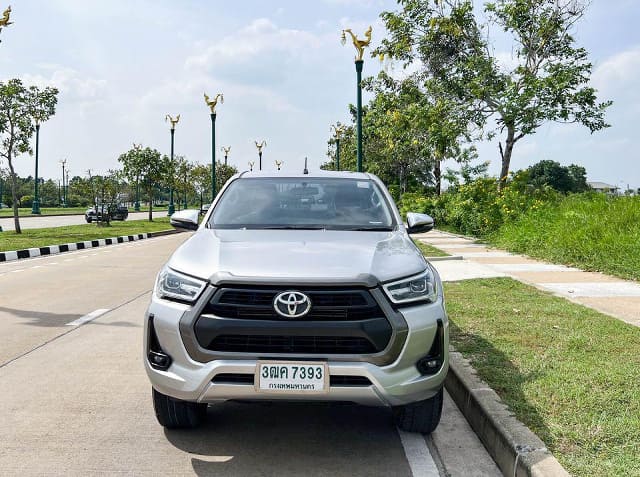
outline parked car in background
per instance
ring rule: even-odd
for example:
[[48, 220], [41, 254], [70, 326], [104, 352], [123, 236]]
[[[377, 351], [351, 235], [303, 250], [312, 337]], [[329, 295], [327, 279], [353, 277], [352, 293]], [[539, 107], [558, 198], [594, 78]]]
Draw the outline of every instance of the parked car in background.
[[108, 207], [107, 205], [98, 205], [98, 206], [87, 209], [85, 213], [85, 219], [88, 224], [94, 221], [102, 221], [103, 210], [105, 214], [109, 214], [109, 220], [118, 220], [123, 221], [127, 219], [129, 211], [127, 207], [121, 205]]

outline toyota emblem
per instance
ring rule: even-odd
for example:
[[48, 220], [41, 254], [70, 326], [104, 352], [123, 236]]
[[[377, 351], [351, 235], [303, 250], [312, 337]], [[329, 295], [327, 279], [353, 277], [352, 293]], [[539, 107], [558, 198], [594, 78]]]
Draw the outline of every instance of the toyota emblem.
[[309, 297], [301, 292], [293, 291], [286, 291], [276, 295], [273, 305], [276, 312], [285, 318], [292, 319], [301, 317], [307, 314], [311, 308], [311, 301]]

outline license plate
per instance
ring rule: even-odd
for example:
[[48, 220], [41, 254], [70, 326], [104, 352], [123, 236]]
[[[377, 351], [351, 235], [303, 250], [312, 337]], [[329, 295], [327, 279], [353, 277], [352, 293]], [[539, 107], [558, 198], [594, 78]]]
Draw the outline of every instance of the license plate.
[[329, 378], [327, 363], [309, 362], [278, 362], [270, 361], [268, 362], [258, 362], [256, 370], [256, 377], [255, 381], [257, 391], [271, 393], [301, 394], [312, 393], [327, 393], [329, 388], [328, 382]]

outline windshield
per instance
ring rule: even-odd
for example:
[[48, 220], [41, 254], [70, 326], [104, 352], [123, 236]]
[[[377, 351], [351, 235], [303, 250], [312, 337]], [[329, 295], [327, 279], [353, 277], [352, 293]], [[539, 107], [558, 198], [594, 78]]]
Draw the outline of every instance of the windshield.
[[242, 178], [234, 181], [226, 190], [216, 206], [208, 224], [211, 228], [298, 229], [373, 230], [391, 230], [394, 224], [394, 220], [387, 203], [377, 184], [370, 180], [326, 178]]

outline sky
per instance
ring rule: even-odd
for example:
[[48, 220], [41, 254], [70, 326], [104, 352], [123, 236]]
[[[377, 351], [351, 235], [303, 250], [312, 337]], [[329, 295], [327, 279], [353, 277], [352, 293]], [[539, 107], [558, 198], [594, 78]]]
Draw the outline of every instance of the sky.
[[[216, 136], [217, 156], [222, 157], [220, 146], [231, 146], [229, 161], [241, 170], [248, 169], [248, 161], [257, 161], [256, 140], [268, 143], [263, 151], [263, 169], [275, 169], [274, 160], [284, 161], [283, 170], [302, 169], [305, 155], [312, 169], [325, 162], [331, 123], [348, 121], [348, 103], [355, 103], [356, 92], [353, 45], [339, 42], [342, 28], [351, 28], [360, 36], [372, 24], [374, 47], [386, 36], [379, 13], [397, 8], [394, 0], [237, 1], [201, 0], [21, 0], [12, 4], [12, 24], [0, 33], [0, 80], [19, 77], [28, 85], [55, 85], [60, 91], [56, 115], [40, 127], [40, 175], [52, 179], [61, 176], [60, 160], [66, 158], [72, 176], [101, 173], [118, 166], [117, 157], [137, 143], [170, 153], [170, 131], [164, 115], [182, 115], [175, 132], [175, 152], [197, 163], [211, 162], [211, 122], [202, 94], [224, 93], [224, 103], [217, 106]], [[590, 181], [602, 181], [621, 187], [640, 188], [640, 172], [638, 146], [640, 107], [640, 0], [594, 0], [574, 33], [578, 44], [588, 49], [594, 67], [592, 81], [600, 100], [614, 100], [606, 115], [611, 128], [591, 134], [587, 128], [571, 124], [547, 124], [515, 146], [511, 170], [521, 169], [544, 159], [585, 166]], [[490, 161], [489, 173], [499, 174], [498, 138], [478, 144], [479, 161]], [[33, 174], [35, 158], [25, 155], [18, 157], [14, 166], [20, 175]], [[375, 75], [384, 66], [376, 59], [365, 57], [364, 76]], [[512, 52], [497, 45], [496, 52], [508, 61]]]

